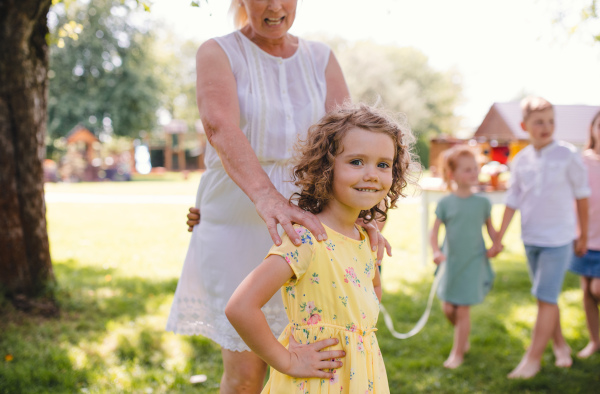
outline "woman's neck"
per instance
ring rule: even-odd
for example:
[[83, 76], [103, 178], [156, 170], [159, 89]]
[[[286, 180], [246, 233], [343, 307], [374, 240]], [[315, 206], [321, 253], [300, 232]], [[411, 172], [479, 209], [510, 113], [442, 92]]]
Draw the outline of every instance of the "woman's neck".
[[356, 227], [355, 223], [360, 213], [360, 210], [356, 211], [344, 210], [338, 208], [326, 206], [317, 216], [321, 222], [333, 230], [350, 238], [360, 240], [361, 238], [359, 231]]
[[240, 31], [251, 41], [264, 51], [273, 56], [285, 58], [291, 57], [296, 51], [298, 46], [298, 42], [297, 38], [287, 33], [284, 36], [272, 39], [258, 35], [249, 25], [245, 25]]

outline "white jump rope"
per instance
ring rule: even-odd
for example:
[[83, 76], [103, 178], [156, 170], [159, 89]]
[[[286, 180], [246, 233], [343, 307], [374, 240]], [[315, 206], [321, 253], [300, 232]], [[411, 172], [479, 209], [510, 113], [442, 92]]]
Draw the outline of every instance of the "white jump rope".
[[398, 333], [394, 328], [393, 322], [391, 317], [383, 305], [384, 304], [380, 304], [380, 310], [383, 315], [386, 326], [394, 337], [398, 339], [406, 339], [415, 335], [421, 331], [427, 323], [430, 313], [436, 289], [437, 289], [440, 279], [443, 275], [445, 268], [445, 263], [441, 263], [433, 281], [429, 294], [428, 302], [425, 311], [412, 330], [406, 333]]

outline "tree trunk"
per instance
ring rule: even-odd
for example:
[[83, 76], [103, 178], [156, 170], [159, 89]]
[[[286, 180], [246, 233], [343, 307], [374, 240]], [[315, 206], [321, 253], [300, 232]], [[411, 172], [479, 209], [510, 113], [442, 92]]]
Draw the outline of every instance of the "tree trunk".
[[45, 143], [47, 116], [48, 67], [47, 18], [51, 0], [0, 0], [0, 293], [14, 296], [18, 295], [35, 296], [45, 292], [54, 280], [46, 225], [42, 162], [45, 157]]

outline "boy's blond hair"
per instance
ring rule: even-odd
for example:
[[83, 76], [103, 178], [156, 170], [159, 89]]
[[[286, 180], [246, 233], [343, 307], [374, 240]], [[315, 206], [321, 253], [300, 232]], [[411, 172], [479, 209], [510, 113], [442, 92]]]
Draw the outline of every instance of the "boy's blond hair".
[[528, 96], [521, 100], [522, 119], [524, 123], [532, 113], [535, 112], [543, 111], [547, 109], [553, 109], [553, 105], [545, 99], [541, 97]]

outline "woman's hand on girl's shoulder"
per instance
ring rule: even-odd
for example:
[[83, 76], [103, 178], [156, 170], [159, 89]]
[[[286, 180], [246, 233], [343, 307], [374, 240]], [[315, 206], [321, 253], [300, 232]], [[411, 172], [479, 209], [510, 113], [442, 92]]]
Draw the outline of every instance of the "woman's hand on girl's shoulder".
[[381, 262], [384, 256], [384, 251], [386, 251], [388, 256], [392, 257], [392, 250], [391, 246], [385, 237], [381, 233], [377, 224], [374, 220], [367, 223], [365, 223], [363, 219], [359, 218], [356, 222], [359, 226], [363, 227], [367, 233], [369, 237], [370, 242], [372, 246], [372, 250], [377, 252], [377, 265], [381, 265]]
[[257, 198], [254, 203], [258, 214], [266, 224], [270, 235], [274, 243], [279, 246], [282, 242], [277, 230], [277, 224], [281, 225], [284, 230], [294, 245], [299, 246], [301, 241], [293, 226], [294, 223], [302, 225], [309, 230], [318, 241], [322, 241], [327, 239], [326, 232], [318, 218], [313, 214], [303, 210], [291, 203], [286, 199], [277, 191], [271, 192], [267, 191]]
[[328, 351], [322, 350], [328, 347], [336, 345], [339, 341], [334, 338], [325, 339], [307, 345], [299, 344], [290, 334], [288, 351], [290, 355], [290, 361], [288, 366], [282, 368], [281, 372], [289, 376], [301, 378], [311, 378], [330, 379], [334, 377], [334, 372], [325, 372], [324, 370], [336, 369], [341, 367], [343, 363], [337, 359], [345, 357], [345, 352], [342, 350], [332, 350]]

